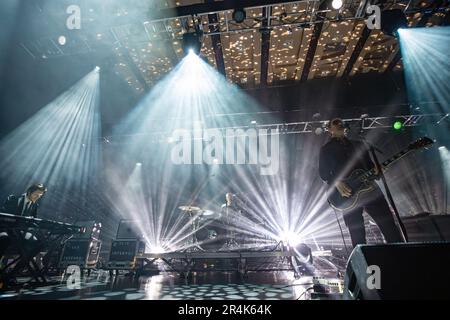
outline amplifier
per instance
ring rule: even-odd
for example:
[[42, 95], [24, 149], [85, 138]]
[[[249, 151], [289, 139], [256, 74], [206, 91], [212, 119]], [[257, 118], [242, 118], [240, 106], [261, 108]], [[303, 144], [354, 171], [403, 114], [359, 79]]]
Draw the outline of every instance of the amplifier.
[[141, 235], [137, 226], [139, 225], [139, 221], [133, 220], [126, 220], [124, 219], [119, 222], [116, 239], [119, 240], [123, 240], [127, 239], [132, 240], [140, 239]]
[[70, 265], [76, 265], [86, 269], [95, 268], [98, 261], [100, 251], [101, 247], [101, 241], [93, 239], [71, 239], [65, 243], [59, 264], [59, 268], [66, 268]]
[[137, 240], [116, 240], [112, 242], [109, 261], [106, 268], [113, 269], [134, 269], [136, 266], [136, 256], [144, 254], [145, 250], [145, 242]]

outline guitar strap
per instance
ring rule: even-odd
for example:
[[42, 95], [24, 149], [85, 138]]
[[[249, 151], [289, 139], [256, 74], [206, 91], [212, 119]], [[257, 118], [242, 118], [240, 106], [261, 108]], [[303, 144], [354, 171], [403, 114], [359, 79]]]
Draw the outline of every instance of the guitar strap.
[[[400, 232], [404, 242], [408, 242], [407, 236], [406, 229], [403, 223], [400, 218], [399, 212], [398, 211], [391, 193], [386, 181], [384, 174], [378, 159], [376, 155], [375, 150], [373, 146], [369, 144], [369, 149], [371, 153], [376, 166], [380, 172], [380, 176], [384, 186], [388, 200], [390, 204], [394, 211], [396, 219], [400, 227]], [[363, 140], [366, 144], [367, 146], [367, 142]]]

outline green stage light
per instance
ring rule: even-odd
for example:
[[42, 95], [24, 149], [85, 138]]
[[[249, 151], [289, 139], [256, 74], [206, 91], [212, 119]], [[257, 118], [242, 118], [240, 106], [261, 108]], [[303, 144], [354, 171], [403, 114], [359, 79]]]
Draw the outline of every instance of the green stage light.
[[396, 121], [395, 123], [394, 121], [393, 127], [395, 130], [399, 130], [403, 128], [403, 125], [401, 121]]

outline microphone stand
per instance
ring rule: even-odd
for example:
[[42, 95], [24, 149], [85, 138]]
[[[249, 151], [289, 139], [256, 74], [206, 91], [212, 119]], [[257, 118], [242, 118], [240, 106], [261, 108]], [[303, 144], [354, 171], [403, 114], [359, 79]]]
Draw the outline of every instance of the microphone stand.
[[362, 131], [360, 131], [360, 137], [363, 142], [368, 146], [371, 154], [375, 163], [384, 186], [389, 203], [393, 209], [395, 217], [400, 227], [400, 233], [403, 239], [403, 242], [408, 242], [407, 234], [406, 229], [401, 219], [393, 198], [389, 188], [383, 171], [377, 156], [376, 155], [375, 149], [379, 150], [368, 142], [362, 134]]

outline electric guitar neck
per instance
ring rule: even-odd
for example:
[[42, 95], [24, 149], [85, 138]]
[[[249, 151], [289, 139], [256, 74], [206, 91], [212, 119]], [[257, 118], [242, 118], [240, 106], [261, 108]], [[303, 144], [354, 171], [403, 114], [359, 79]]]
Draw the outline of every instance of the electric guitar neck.
[[[336, 209], [343, 211], [349, 210], [356, 207], [365, 194], [375, 189], [372, 181], [377, 178], [375, 167], [369, 170], [355, 169], [344, 182], [352, 189], [352, 195], [349, 197], [342, 197], [335, 187], [330, 194], [328, 200], [331, 206]], [[405, 148], [380, 164], [382, 169], [386, 169], [399, 160], [403, 158], [410, 153], [417, 150], [428, 147], [435, 142], [427, 137], [423, 137], [410, 144]]]

